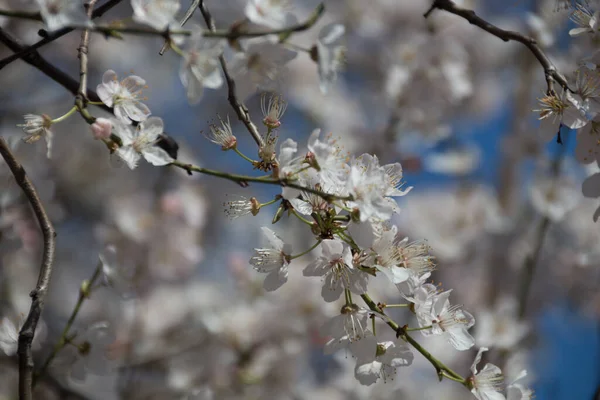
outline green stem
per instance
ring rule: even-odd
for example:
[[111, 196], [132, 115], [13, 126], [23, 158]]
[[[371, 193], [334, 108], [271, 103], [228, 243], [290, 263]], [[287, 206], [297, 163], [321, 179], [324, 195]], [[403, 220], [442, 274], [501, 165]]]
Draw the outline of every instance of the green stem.
[[58, 123], [63, 121], [69, 117], [77, 111], [77, 106], [73, 106], [67, 113], [57, 118], [51, 120], [52, 125], [53, 124]]
[[416, 331], [427, 330], [432, 328], [431, 324], [430, 326], [428, 326], [417, 328], [406, 328], [405, 331], [408, 332]]
[[308, 225], [312, 227], [314, 224], [314, 222], [308, 220], [299, 214], [295, 209], [291, 209], [292, 214], [294, 214], [299, 220]]
[[265, 206], [271, 205], [281, 200], [281, 198], [279, 197], [277, 197], [265, 203], [260, 203], [260, 206], [261, 208]]
[[300, 257], [307, 254], [316, 248], [322, 241], [323, 240], [318, 240], [315, 244], [305, 251], [296, 255], [290, 256], [290, 260], [292, 260]]
[[237, 147], [233, 147], [233, 150], [241, 157], [247, 161], [254, 165], [256, 162], [257, 161], [253, 160], [242, 153]]
[[432, 355], [407, 333], [405, 329], [403, 329], [386, 315], [382, 309], [372, 300], [368, 294], [362, 294], [361, 297], [369, 307], [371, 310], [386, 316], [386, 324], [396, 331], [398, 336], [407, 342], [426, 358], [434, 367], [438, 373], [438, 377], [441, 379], [445, 372], [452, 377], [451, 379], [461, 383], [466, 386], [467, 384], [467, 380], [444, 364]]
[[38, 380], [45, 372], [58, 353], [68, 344], [70, 343], [69, 332], [80, 310], [83, 303], [89, 296], [91, 292], [90, 289], [99, 277], [102, 270], [102, 263], [99, 262], [90, 280], [83, 283], [80, 289], [78, 300], [66, 324], [58, 341], [55, 345], [51, 353], [40, 368], [34, 375], [32, 386], [34, 386]]
[[351, 200], [353, 196], [342, 197], [324, 192], [316, 189], [302, 186], [287, 178], [257, 177], [247, 176], [223, 172], [200, 167], [175, 160], [171, 165], [185, 170], [190, 174], [194, 172], [205, 174], [229, 180], [240, 184], [243, 186], [247, 186], [249, 182], [253, 182], [276, 185], [284, 187], [286, 186], [297, 189], [317, 195], [328, 201], [332, 199]]
[[[385, 308], [404, 307], [408, 307], [411, 305], [409, 304], [387, 304], [386, 303]], [[431, 328], [430, 326], [429, 328]]]

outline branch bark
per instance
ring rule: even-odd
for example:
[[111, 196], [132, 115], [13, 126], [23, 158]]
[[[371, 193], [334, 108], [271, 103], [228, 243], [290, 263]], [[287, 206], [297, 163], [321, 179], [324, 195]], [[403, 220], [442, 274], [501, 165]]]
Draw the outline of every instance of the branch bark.
[[16, 159], [4, 139], [0, 137], [0, 153], [11, 171], [16, 181], [29, 201], [40, 226], [43, 236], [43, 252], [40, 270], [36, 287], [30, 294], [32, 301], [29, 313], [19, 334], [18, 345], [19, 371], [19, 400], [33, 400], [32, 393], [32, 382], [34, 365], [31, 348], [36, 328], [42, 312], [52, 272], [55, 252], [55, 239], [56, 233], [33, 184], [26, 174], [25, 170]]
[[[219, 59], [228, 87], [228, 100], [237, 115], [239, 120], [243, 122], [249, 132], [260, 149], [264, 146], [264, 141], [255, 124], [251, 120], [248, 110], [238, 99], [235, 93], [236, 83], [229, 73], [224, 56], [222, 54]], [[200, 3], [200, 9], [207, 26], [211, 32], [215, 32], [216, 30], [215, 22], [206, 6], [203, 0]]]
[[565, 89], [568, 89], [568, 84], [566, 78], [559, 72], [543, 50], [537, 43], [535, 39], [524, 35], [517, 32], [504, 30], [488, 22], [480, 17], [472, 10], [457, 6], [452, 0], [434, 0], [433, 4], [424, 15], [425, 19], [436, 9], [444, 10], [448, 12], [459, 16], [465, 19], [471, 24], [480, 28], [506, 42], [511, 41], [515, 41], [521, 43], [529, 49], [544, 69], [545, 76], [549, 92], [553, 92], [553, 84], [555, 81]]

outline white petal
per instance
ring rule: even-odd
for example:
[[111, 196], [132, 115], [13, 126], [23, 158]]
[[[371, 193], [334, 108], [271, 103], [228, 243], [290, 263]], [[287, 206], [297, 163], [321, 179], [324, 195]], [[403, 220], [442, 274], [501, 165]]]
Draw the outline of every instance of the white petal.
[[167, 165], [173, 162], [174, 160], [165, 150], [159, 147], [155, 146], [150, 146], [143, 149], [142, 156], [151, 164], [157, 166], [162, 166]]
[[287, 268], [281, 268], [274, 271], [267, 275], [265, 279], [263, 284], [263, 288], [267, 291], [273, 291], [277, 289], [287, 282], [288, 278], [288, 273]]
[[116, 150], [117, 154], [126, 162], [130, 169], [133, 169], [137, 167], [137, 164], [141, 156], [130, 146], [121, 147]]

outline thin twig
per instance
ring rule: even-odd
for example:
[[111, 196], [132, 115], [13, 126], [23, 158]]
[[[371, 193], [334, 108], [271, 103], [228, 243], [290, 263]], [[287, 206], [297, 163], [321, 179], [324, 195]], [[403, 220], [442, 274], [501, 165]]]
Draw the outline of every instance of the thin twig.
[[[88, 63], [88, 53], [89, 49], [90, 33], [89, 29], [87, 29], [82, 32], [80, 44], [78, 48], [78, 57], [80, 60], [80, 81], [75, 102], [77, 109], [81, 115], [88, 123], [92, 123], [95, 119], [86, 109], [88, 100], [87, 91]], [[87, 7], [87, 14], [90, 19], [91, 17], [93, 8], [97, 0], [90, 0], [86, 7]]]
[[19, 400], [32, 400], [32, 381], [34, 365], [31, 348], [36, 328], [42, 312], [51, 276], [55, 252], [55, 231], [32, 182], [28, 177], [24, 169], [13, 155], [4, 139], [0, 137], [0, 153], [11, 171], [16, 181], [29, 201], [40, 226], [43, 237], [43, 254], [37, 283], [35, 289], [30, 292], [32, 303], [24, 324], [20, 331], [18, 342], [19, 374]]
[[558, 82], [564, 89], [568, 89], [568, 84], [566, 78], [559, 72], [543, 50], [537, 43], [535, 39], [524, 35], [517, 32], [504, 30], [488, 22], [480, 17], [472, 10], [457, 6], [452, 0], [434, 0], [433, 4], [424, 15], [425, 19], [436, 9], [444, 10], [453, 14], [460, 16], [472, 24], [482, 29], [506, 42], [511, 41], [519, 42], [526, 46], [536, 58], [544, 69], [548, 89], [549, 93], [553, 91], [553, 81]]
[[[193, 14], [198, 7], [200, 3], [200, 0], [193, 0], [190, 5], [183, 18], [181, 20], [179, 25], [183, 27], [188, 20], [193, 16]], [[158, 54], [162, 56], [170, 47], [170, 41], [167, 39], [165, 39], [165, 42]]]
[[[4, 68], [7, 65], [14, 61], [32, 53], [39, 48], [58, 39], [74, 30], [73, 28], [63, 28], [49, 34], [41, 40], [30, 46], [25, 47], [20, 51], [13, 54], [1, 60], [0, 61], [0, 69]], [[109, 0], [97, 8], [92, 14], [92, 19], [100, 17], [105, 13], [122, 1], [123, 0]]]
[[[244, 124], [258, 146], [260, 148], [264, 147], [264, 141], [256, 126], [251, 120], [248, 110], [237, 98], [235, 91], [236, 85], [234, 80], [229, 73], [224, 56], [220, 54], [219, 59], [228, 87], [228, 100], [239, 118]], [[216, 31], [215, 23], [203, 0], [200, 1], [200, 9], [204, 19], [210, 31]]]

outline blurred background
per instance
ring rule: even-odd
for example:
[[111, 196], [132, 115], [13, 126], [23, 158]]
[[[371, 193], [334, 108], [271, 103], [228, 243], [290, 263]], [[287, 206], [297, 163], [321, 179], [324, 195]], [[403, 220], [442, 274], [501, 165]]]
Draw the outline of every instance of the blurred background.
[[[547, 88], [542, 68], [523, 45], [500, 40], [439, 9], [423, 19], [431, 0], [326, 0], [326, 13], [311, 30], [295, 34], [289, 42], [308, 49], [315, 43], [320, 28], [334, 21], [346, 25], [346, 66], [326, 94], [320, 92], [317, 65], [303, 52], [282, 69], [274, 88], [289, 104], [277, 134], [298, 141], [301, 153], [313, 128], [335, 135], [350, 154], [376, 153], [383, 163], [401, 162], [406, 183], [415, 189], [397, 201], [402, 211], [394, 221], [410, 240], [427, 240], [439, 264], [432, 281], [452, 290], [453, 303], [461, 304], [475, 316], [476, 348], [459, 353], [442, 340], [414, 335], [430, 352], [465, 377], [479, 346], [491, 347], [484, 360], [501, 366], [508, 383], [527, 368], [525, 383], [535, 388], [536, 400], [594, 400], [600, 383], [600, 232], [592, 218], [599, 201], [582, 197], [581, 182], [598, 167], [582, 167], [573, 156], [577, 132], [561, 129], [562, 145], [538, 137], [537, 100]], [[73, 106], [73, 95], [20, 59], [0, 70], [0, 134], [9, 141], [39, 191], [58, 232], [56, 262], [48, 299], [36, 340], [41, 346], [34, 354], [37, 366], [48, 357], [77, 301], [82, 280], [91, 278], [101, 253], [118, 270], [113, 285], [95, 286], [72, 327], [78, 339], [92, 344], [88, 355], [70, 344], [61, 351], [38, 386], [37, 399], [204, 399], [211, 391], [216, 399], [465, 399], [471, 396], [462, 386], [448, 380], [438, 383], [434, 368], [417, 353], [413, 366], [401, 369], [396, 378], [366, 388], [353, 378], [354, 363], [349, 354], [323, 355], [321, 325], [339, 312], [342, 303], [324, 303], [320, 297], [321, 280], [300, 276], [311, 255], [292, 262], [289, 282], [275, 293], [265, 293], [260, 276], [248, 263], [254, 248], [260, 246], [261, 226], [269, 226], [296, 248], [306, 248], [313, 242], [299, 221], [286, 217], [271, 227], [276, 205], [232, 221], [225, 212], [228, 202], [253, 195], [264, 203], [280, 192], [278, 188], [251, 185], [247, 189], [230, 182], [143, 163], [133, 171], [115, 161], [77, 114], [54, 127], [53, 158], [47, 159], [43, 141], [25, 144], [19, 125], [27, 113], [61, 116]], [[256, 145], [227, 102], [227, 89], [206, 90], [200, 103], [189, 106], [178, 73], [182, 59], [172, 51], [159, 56], [162, 38], [130, 35], [121, 40], [93, 34], [89, 48], [90, 88], [95, 88], [108, 68], [122, 77], [132, 73], [147, 80], [146, 103], [180, 146], [178, 159], [209, 168], [245, 174], [258, 174], [242, 159], [203, 138], [211, 123], [229, 116], [240, 150], [256, 159]], [[28, 311], [41, 255], [41, 237], [33, 215], [5, 166], [0, 165], [0, 315], [16, 320]], [[598, 48], [593, 39], [571, 38], [568, 2], [553, 0], [525, 1], [458, 1], [500, 27], [533, 36], [566, 76]], [[75, 32], [39, 49], [40, 55], [77, 80], [79, 33]], [[244, 17], [245, 0], [206, 0], [219, 28], [224, 29]], [[1, 19], [0, 26], [25, 45], [37, 42], [41, 22]], [[1, 356], [0, 361], [0, 399], [16, 398], [16, 357]], [[378, 302], [401, 303], [396, 287], [377, 277], [370, 287]], [[125, 0], [100, 19], [105, 22], [130, 19], [132, 8]], [[261, 121], [260, 91], [243, 98], [255, 123]], [[310, 15], [317, 1], [294, 1], [294, 13], [301, 22]], [[0, 0], [0, 9], [36, 10], [32, 1]], [[410, 312], [392, 313], [396, 321], [414, 322]], [[89, 106], [94, 117], [107, 116], [103, 110]], [[205, 26], [198, 12], [189, 23]], [[0, 46], [0, 58], [13, 54], [4, 46]], [[233, 49], [224, 54], [231, 61]]]

